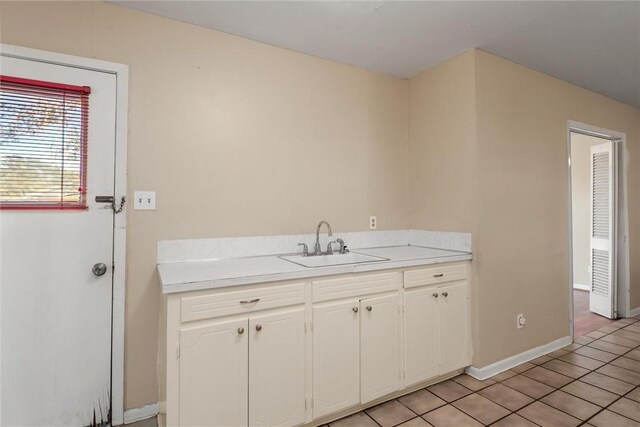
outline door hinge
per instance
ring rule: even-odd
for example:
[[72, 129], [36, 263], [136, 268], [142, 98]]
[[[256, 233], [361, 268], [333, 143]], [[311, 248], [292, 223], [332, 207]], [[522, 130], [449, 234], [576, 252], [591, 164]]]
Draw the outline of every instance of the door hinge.
[[312, 332], [313, 330], [313, 323], [312, 321], [308, 321], [306, 322], [305, 323], [305, 332]]

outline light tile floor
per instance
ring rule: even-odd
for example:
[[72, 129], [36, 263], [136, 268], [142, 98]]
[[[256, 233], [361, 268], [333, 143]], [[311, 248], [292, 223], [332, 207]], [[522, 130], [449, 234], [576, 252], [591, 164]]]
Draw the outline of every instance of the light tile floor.
[[640, 315], [633, 318], [619, 320], [586, 335], [577, 337], [571, 345], [521, 365], [484, 381], [479, 381], [465, 374], [330, 423], [331, 427], [367, 426], [378, 427], [419, 427], [424, 426], [447, 427], [481, 426], [485, 425], [523, 427], [539, 425], [545, 427], [582, 426], [611, 427], [640, 426]]

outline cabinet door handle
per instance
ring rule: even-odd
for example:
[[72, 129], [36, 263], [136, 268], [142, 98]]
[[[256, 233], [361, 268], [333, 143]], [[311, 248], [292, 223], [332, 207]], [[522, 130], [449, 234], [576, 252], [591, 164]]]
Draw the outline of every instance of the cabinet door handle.
[[237, 331], [239, 335], [242, 335], [244, 332], [244, 328], [240, 327], [239, 327]]
[[435, 278], [439, 278], [444, 276], [444, 274], [442, 273], [438, 274], [434, 274], [433, 277]]
[[366, 310], [370, 312], [372, 311], [372, 306], [368, 305], [367, 307], [366, 305]]
[[438, 298], [438, 293], [434, 293], [431, 295], [435, 298]]
[[354, 313], [358, 313], [359, 310], [358, 307], [353, 307], [352, 310]]
[[258, 324], [255, 327], [256, 331], [260, 332], [262, 329], [262, 325]]
[[255, 303], [260, 301], [260, 298], [254, 298], [256, 299], [246, 300], [241, 300], [240, 303], [242, 304], [246, 304]]
[[447, 298], [448, 294], [447, 292], [443, 292], [442, 294], [445, 298], [446, 296]]

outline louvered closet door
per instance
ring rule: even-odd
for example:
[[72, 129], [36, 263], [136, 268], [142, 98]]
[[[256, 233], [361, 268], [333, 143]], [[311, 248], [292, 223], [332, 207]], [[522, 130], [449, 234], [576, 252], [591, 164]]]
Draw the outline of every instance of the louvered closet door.
[[614, 165], [613, 142], [607, 142], [591, 147], [591, 267], [590, 311], [613, 319], [614, 278], [614, 257], [613, 246], [614, 228]]

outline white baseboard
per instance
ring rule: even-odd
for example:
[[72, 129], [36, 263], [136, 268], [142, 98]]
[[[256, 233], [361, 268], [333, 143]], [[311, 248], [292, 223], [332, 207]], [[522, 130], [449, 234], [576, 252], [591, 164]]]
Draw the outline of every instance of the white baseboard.
[[151, 404], [136, 408], [133, 408], [125, 411], [124, 416], [124, 424], [128, 424], [150, 418], [157, 416], [159, 411], [159, 407], [158, 403]]
[[570, 336], [566, 336], [538, 347], [534, 348], [484, 367], [478, 368], [474, 366], [471, 366], [466, 369], [466, 373], [479, 380], [483, 380], [541, 356], [571, 344], [572, 340]]
[[587, 285], [580, 284], [578, 283], [574, 283], [573, 285], [573, 289], [579, 290], [590, 291], [590, 287]]
[[640, 307], [635, 307], [637, 308], [632, 309], [629, 314], [628, 317], [634, 317], [640, 315]]

